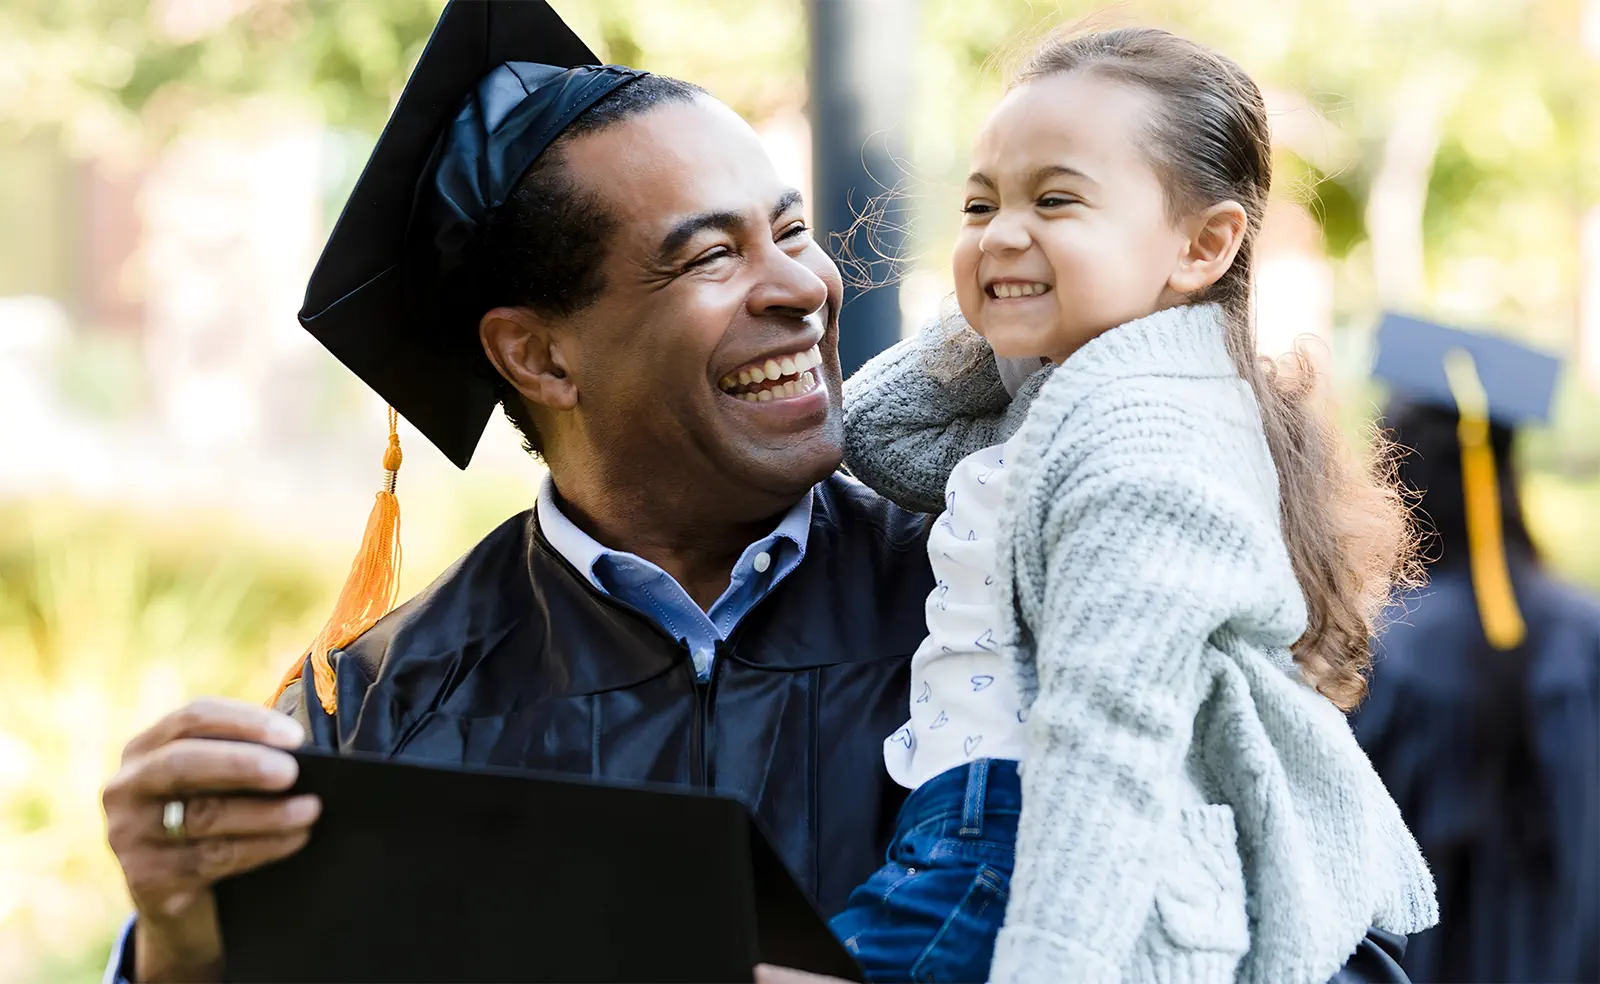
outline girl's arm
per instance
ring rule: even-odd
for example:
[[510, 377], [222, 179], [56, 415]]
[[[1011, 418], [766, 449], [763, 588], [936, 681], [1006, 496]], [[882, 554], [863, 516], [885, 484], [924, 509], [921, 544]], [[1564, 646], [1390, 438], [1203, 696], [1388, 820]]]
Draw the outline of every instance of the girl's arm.
[[1263, 614], [1257, 600], [1272, 596], [1282, 547], [1271, 518], [1261, 519], [1234, 488], [1197, 462], [1191, 449], [1202, 435], [1174, 405], [1170, 414], [1095, 414], [1093, 426], [1068, 423], [1041, 444], [1046, 453], [1018, 465], [1034, 474], [1014, 474], [1013, 514], [1001, 550], [1009, 552], [1024, 643], [1037, 657], [1018, 665], [1030, 752], [1022, 775], [1023, 801], [1011, 894], [991, 971], [994, 982], [1119, 981], [1151, 916], [1163, 862], [1186, 853], [1170, 839], [1178, 836], [1176, 810], [1194, 719], [1209, 689], [1203, 655], [1213, 632]]
[[[926, 512], [942, 511], [945, 485], [956, 462], [978, 450], [1004, 442], [1025, 417], [1032, 397], [1049, 373], [1038, 372], [1029, 377], [1019, 365], [1005, 366], [1013, 384], [1020, 384], [1015, 400], [987, 343], [962, 326], [959, 334], [935, 322], [870, 361], [847, 380], [844, 390], [845, 461], [852, 473], [875, 490], [904, 507]], [[950, 351], [957, 344], [963, 351]]]

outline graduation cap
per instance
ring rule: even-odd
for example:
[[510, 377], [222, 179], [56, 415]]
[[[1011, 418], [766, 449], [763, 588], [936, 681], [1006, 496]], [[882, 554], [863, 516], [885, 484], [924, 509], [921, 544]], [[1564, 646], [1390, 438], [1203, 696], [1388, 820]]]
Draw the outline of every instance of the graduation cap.
[[527, 169], [578, 115], [616, 88], [647, 73], [604, 66], [543, 0], [454, 0], [445, 9], [311, 275], [299, 320], [305, 328], [461, 468], [466, 466], [499, 397], [493, 373], [477, 344], [476, 314], [469, 324], [439, 323], [438, 289], [461, 264], [488, 215], [504, 202]]
[[1456, 410], [1456, 397], [1446, 370], [1446, 354], [1458, 351], [1470, 355], [1487, 400], [1487, 414], [1494, 423], [1510, 428], [1548, 420], [1554, 387], [1561, 360], [1505, 338], [1456, 328], [1395, 313], [1386, 313], [1378, 327], [1377, 356], [1372, 372], [1414, 401]]
[[1515, 649], [1526, 638], [1526, 628], [1511, 583], [1506, 561], [1498, 476], [1489, 432], [1491, 422], [1512, 429], [1530, 422], [1547, 422], [1560, 359], [1505, 339], [1392, 313], [1386, 314], [1378, 329], [1378, 350], [1372, 373], [1414, 401], [1456, 411], [1472, 584], [1486, 639], [1498, 650]]
[[[477, 313], [452, 295], [466, 278], [459, 276], [486, 222], [544, 150], [582, 113], [612, 91], [649, 73], [603, 65], [544, 0], [452, 0], [443, 12], [311, 275], [299, 320], [308, 331], [390, 404], [390, 436], [383, 462], [386, 476], [356, 560], [332, 615], [310, 650], [318, 697], [330, 714], [336, 708], [329, 651], [348, 644], [394, 607], [398, 588], [398, 505], [393, 493], [401, 456], [396, 427], [397, 411], [459, 467], [465, 468], [500, 395], [496, 378], [476, 338]], [[302, 674], [299, 663], [281, 681], [279, 693]]]

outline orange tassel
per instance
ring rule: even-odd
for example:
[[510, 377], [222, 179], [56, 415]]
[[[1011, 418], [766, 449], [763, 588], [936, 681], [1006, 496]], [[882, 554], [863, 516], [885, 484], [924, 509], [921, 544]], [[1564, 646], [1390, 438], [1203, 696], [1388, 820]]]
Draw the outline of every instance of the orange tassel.
[[[331, 615], [309, 649], [316, 694], [324, 710], [332, 715], [336, 710], [335, 673], [330, 657], [332, 651], [344, 647], [364, 633], [392, 609], [397, 601], [401, 560], [399, 504], [395, 494], [397, 472], [402, 462], [395, 409], [388, 410], [389, 438], [382, 464], [386, 472], [383, 489], [378, 492], [359, 550]], [[287, 687], [302, 676], [304, 658], [292, 665], [268, 705], [273, 706]]]

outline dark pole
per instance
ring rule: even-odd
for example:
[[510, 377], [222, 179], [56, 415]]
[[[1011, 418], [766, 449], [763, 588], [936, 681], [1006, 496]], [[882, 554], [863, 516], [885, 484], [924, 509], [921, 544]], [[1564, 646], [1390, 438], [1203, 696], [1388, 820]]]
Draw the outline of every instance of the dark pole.
[[[908, 202], [885, 198], [873, 209], [873, 201], [904, 181], [912, 50], [915, 39], [916, 0], [807, 0], [809, 35], [809, 116], [811, 129], [813, 217], [822, 241], [846, 274], [845, 304], [840, 317], [840, 359], [846, 376], [901, 337], [897, 265], [886, 258], [904, 255]], [[857, 217], [871, 211], [875, 217], [857, 226]], [[864, 290], [859, 281], [883, 285]]]

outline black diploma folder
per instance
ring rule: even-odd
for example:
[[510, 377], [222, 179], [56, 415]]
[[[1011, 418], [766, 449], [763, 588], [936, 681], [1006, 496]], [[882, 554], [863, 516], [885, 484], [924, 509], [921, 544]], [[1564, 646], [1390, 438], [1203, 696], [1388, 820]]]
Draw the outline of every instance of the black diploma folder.
[[228, 982], [385, 981], [751, 981], [754, 963], [773, 963], [860, 981], [861, 972], [775, 853], [744, 804], [731, 798], [670, 786], [626, 785], [566, 776], [442, 768], [299, 750], [300, 775], [294, 791], [319, 794], [324, 808], [305, 849], [284, 860], [218, 884], [216, 894]]

